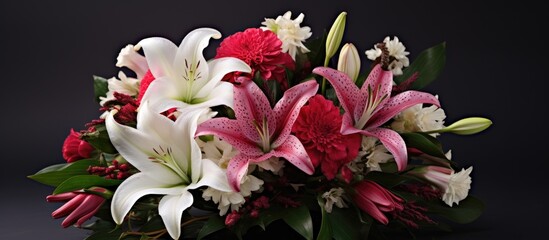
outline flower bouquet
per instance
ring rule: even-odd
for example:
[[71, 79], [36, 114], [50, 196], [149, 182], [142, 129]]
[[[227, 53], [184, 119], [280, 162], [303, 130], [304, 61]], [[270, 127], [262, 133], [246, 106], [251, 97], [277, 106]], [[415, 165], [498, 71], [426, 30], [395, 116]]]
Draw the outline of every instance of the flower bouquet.
[[66, 227], [73, 225], [93, 231], [87, 239], [241, 238], [266, 230], [277, 224], [306, 239], [353, 239], [376, 238], [400, 232], [412, 233], [418, 230], [449, 229], [445, 219], [460, 223], [471, 222], [480, 215], [484, 205], [469, 194], [472, 167], [462, 169], [436, 137], [441, 133], [474, 134], [487, 128], [492, 122], [484, 118], [467, 118], [446, 126], [444, 111], [437, 96], [419, 90], [435, 79], [445, 64], [445, 43], [440, 44], [421, 52], [411, 64], [400, 39], [387, 37], [365, 53], [370, 62], [365, 68], [356, 47], [351, 42], [341, 46], [347, 13], [339, 15], [327, 33], [309, 41], [312, 34], [309, 27], [301, 26], [304, 14], [292, 20], [291, 11], [274, 19], [266, 18], [261, 27], [247, 29], [222, 39], [214, 57], [208, 60], [202, 55], [211, 38], [220, 39], [221, 33], [211, 28], [199, 28], [188, 33], [179, 46], [164, 38], [147, 38], [121, 49], [116, 66], [122, 68], [118, 76], [108, 79], [94, 76], [94, 91], [103, 114], [80, 131], [71, 130], [63, 145], [62, 154], [67, 163], [50, 166], [28, 177], [56, 188], [46, 201], [65, 203], [51, 215], [63, 219], [61, 226]]

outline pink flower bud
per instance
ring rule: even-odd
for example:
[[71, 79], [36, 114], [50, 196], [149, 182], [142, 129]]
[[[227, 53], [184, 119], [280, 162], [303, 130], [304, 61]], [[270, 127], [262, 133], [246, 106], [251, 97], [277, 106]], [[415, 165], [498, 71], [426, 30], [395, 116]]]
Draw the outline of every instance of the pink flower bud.
[[[65, 228], [71, 225], [75, 224], [79, 227], [96, 213], [105, 201], [104, 197], [94, 194], [77, 191], [47, 196], [46, 199], [49, 202], [55, 202], [68, 201], [62, 206], [53, 212], [52, 213], [52, 217], [56, 219], [67, 216], [61, 225]], [[96, 187], [92, 191], [104, 193], [109, 191], [107, 189]]]
[[390, 213], [394, 211], [402, 211], [404, 201], [386, 189], [374, 182], [369, 180], [365, 180], [360, 182], [354, 186], [356, 193], [353, 197], [354, 201], [359, 208], [371, 216], [378, 221], [386, 225], [389, 222], [387, 218], [384, 213]]
[[65, 140], [62, 149], [63, 158], [70, 163], [82, 159], [89, 158], [91, 155], [91, 153], [94, 149], [90, 144], [80, 139], [80, 133], [74, 131], [74, 129], [71, 129], [70, 133]]

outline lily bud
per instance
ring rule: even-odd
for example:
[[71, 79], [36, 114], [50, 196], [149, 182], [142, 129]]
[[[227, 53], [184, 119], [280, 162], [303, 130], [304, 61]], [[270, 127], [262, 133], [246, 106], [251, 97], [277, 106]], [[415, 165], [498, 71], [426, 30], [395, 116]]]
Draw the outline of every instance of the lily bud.
[[479, 117], [471, 117], [469, 118], [462, 119], [454, 123], [449, 126], [436, 131], [439, 132], [449, 132], [461, 135], [470, 135], [481, 132], [489, 127], [492, 123], [492, 121], [488, 119]]
[[360, 71], [361, 61], [356, 47], [351, 43], [346, 43], [342, 48], [339, 56], [337, 70], [346, 73], [355, 83]]
[[335, 55], [335, 54], [341, 43], [344, 31], [346, 21], [346, 17], [347, 13], [346, 12], [342, 12], [336, 19], [331, 28], [328, 34], [326, 42], [326, 58], [325, 63], [327, 63], [330, 58]]

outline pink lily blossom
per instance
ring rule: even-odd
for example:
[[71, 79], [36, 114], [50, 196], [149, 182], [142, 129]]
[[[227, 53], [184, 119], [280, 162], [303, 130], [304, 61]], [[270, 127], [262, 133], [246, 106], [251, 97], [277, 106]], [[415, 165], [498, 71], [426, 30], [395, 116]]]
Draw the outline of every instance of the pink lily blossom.
[[426, 103], [440, 106], [438, 99], [431, 94], [417, 91], [406, 91], [391, 97], [393, 75], [391, 71], [383, 70], [378, 63], [372, 70], [360, 90], [349, 77], [344, 73], [330, 68], [322, 67], [315, 68], [313, 72], [326, 78], [332, 85], [341, 104], [345, 111], [341, 128], [341, 133], [345, 135], [360, 133], [366, 136], [378, 138], [394, 157], [400, 172], [406, 168], [408, 158], [405, 143], [400, 135], [396, 132], [387, 128], [382, 128], [381, 126], [400, 112], [410, 107], [420, 103]]
[[214, 118], [199, 125], [196, 136], [212, 134], [234, 146], [240, 153], [230, 160], [227, 170], [227, 175], [230, 185], [235, 191], [239, 191], [242, 177], [246, 172], [250, 163], [258, 163], [268, 160], [272, 157], [282, 157], [304, 172], [311, 175], [314, 171], [314, 167], [303, 145], [294, 135], [290, 135], [291, 129], [299, 114], [301, 108], [309, 98], [315, 95], [318, 89], [318, 84], [313, 79], [295, 86], [285, 91], [284, 95], [272, 109], [266, 96], [253, 81], [245, 81], [240, 85], [234, 86], [234, 108], [236, 120], [225, 118]]
[[356, 193], [353, 198], [354, 201], [359, 208], [367, 213], [375, 219], [380, 222], [386, 225], [389, 221], [387, 217], [383, 213], [391, 213], [395, 211], [401, 211], [404, 209], [403, 205], [404, 201], [386, 189], [374, 182], [369, 180], [365, 180], [360, 182], [354, 186]]

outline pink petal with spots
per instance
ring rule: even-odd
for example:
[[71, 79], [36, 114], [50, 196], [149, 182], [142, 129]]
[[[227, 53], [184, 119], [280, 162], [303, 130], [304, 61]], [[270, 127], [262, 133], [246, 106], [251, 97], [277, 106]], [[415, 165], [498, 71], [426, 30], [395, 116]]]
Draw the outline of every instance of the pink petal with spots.
[[348, 135], [360, 132], [363, 130], [355, 128], [354, 125], [353, 121], [351, 118], [351, 114], [347, 113], [346, 112], [343, 116], [342, 120], [342, 124], [340, 132], [344, 135]]
[[283, 144], [290, 133], [291, 129], [299, 114], [301, 108], [308, 100], [310, 98], [315, 95], [318, 89], [318, 84], [315, 80], [311, 80], [299, 84], [285, 91], [283, 97], [278, 101], [273, 110], [277, 129], [275, 135], [276, 139], [273, 143], [273, 149]]
[[389, 99], [385, 105], [370, 119], [366, 125], [371, 128], [377, 127], [383, 124], [389, 120], [402, 111], [417, 104], [424, 103], [433, 104], [440, 107], [440, 104], [437, 98], [431, 94], [423, 92], [415, 91], [407, 91], [399, 94]]
[[378, 138], [381, 142], [393, 156], [398, 167], [398, 170], [401, 171], [405, 169], [407, 165], [408, 159], [406, 146], [404, 141], [400, 135], [396, 132], [392, 130], [384, 128], [376, 128], [362, 131], [362, 134], [373, 137]]
[[252, 81], [245, 81], [239, 86], [234, 86], [234, 104], [235, 118], [236, 116], [238, 126], [240, 126], [239, 132], [240, 131], [249, 139], [254, 142], [259, 143], [261, 142], [261, 138], [254, 124], [255, 122], [261, 129], [264, 119], [267, 119], [269, 131], [272, 135], [276, 128], [276, 125], [270, 104], [266, 96], [256, 84]]
[[322, 67], [318, 67], [313, 70], [313, 73], [320, 75], [326, 78], [332, 85], [340, 102], [342, 105], [346, 113], [354, 114], [356, 106], [360, 97], [360, 91], [353, 81], [345, 74], [339, 71], [330, 68]]
[[310, 158], [301, 142], [293, 135], [289, 135], [285, 142], [280, 146], [274, 150], [274, 155], [278, 157], [282, 157], [304, 172], [310, 175], [314, 173], [314, 167], [312, 163]]
[[240, 187], [241, 181], [243, 177], [246, 173], [249, 165], [249, 163], [252, 157], [246, 155], [240, 154], [238, 154], [230, 160], [227, 169], [227, 177], [229, 184], [233, 190], [237, 191], [235, 192], [240, 192]]
[[[379, 64], [373, 68], [362, 87], [360, 91], [360, 97], [357, 103], [354, 113], [354, 119], [358, 120], [362, 115], [366, 106], [368, 97], [368, 86], [370, 86], [372, 93], [371, 99], [373, 100], [383, 98], [381, 97], [386, 96], [384, 100], [377, 106], [382, 106], [389, 100], [392, 89], [393, 75], [391, 71], [384, 71]], [[380, 110], [378, 107], [373, 113]]]
[[236, 120], [232, 120], [227, 118], [213, 118], [199, 125], [196, 132], [196, 136], [208, 135], [212, 134], [217, 136], [221, 139], [227, 142], [240, 151], [240, 153], [254, 156], [258, 156], [263, 154], [263, 153], [256, 144], [250, 141], [246, 136], [242, 135], [242, 131], [238, 125]]

